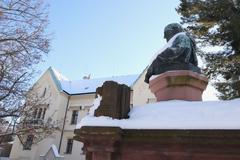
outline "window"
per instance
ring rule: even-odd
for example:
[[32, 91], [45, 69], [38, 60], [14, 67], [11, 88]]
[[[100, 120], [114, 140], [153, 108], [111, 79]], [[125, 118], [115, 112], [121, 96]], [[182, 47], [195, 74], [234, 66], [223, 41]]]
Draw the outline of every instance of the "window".
[[46, 111], [46, 108], [43, 109], [42, 119], [44, 120], [45, 115]]
[[68, 139], [67, 141], [66, 154], [71, 154], [72, 153], [73, 143], [73, 139]]
[[37, 107], [35, 110], [34, 108], [33, 115], [34, 120], [35, 119], [37, 115], [37, 109], [38, 111]]
[[28, 135], [26, 140], [24, 144], [23, 145], [23, 150], [31, 150], [31, 148], [33, 141], [33, 135]]
[[37, 119], [38, 117], [38, 119], [41, 118], [42, 110], [42, 109], [41, 107], [38, 111]]
[[77, 124], [78, 112], [77, 110], [73, 110], [72, 113], [71, 124]]
[[46, 89], [45, 87], [42, 95], [42, 97], [45, 97], [46, 93]]

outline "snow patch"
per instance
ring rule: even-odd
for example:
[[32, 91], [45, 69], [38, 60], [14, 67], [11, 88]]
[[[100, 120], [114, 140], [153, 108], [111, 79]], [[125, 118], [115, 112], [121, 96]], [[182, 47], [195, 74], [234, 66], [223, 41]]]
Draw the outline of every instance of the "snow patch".
[[65, 156], [61, 156], [58, 152], [58, 151], [57, 147], [53, 144], [52, 146], [51, 144], [51, 147], [53, 151], [55, 156], [58, 157], [63, 157]]
[[152, 63], [155, 59], [156, 59], [159, 54], [160, 54], [168, 48], [172, 46], [172, 44], [179, 35], [186, 35], [186, 33], [185, 32], [181, 32], [176, 34], [168, 41], [168, 43], [163, 46], [164, 47], [160, 49], [152, 58], [150, 62], [151, 65]]
[[201, 49], [203, 52], [214, 53], [222, 52], [225, 51], [225, 47], [223, 46], [214, 46], [209, 45], [205, 46], [202, 46]]
[[152, 75], [149, 80], [149, 81], [153, 80], [159, 76], [160, 75]]
[[94, 116], [94, 113], [96, 109], [100, 106], [100, 101], [101, 103], [102, 97], [99, 95], [97, 95], [97, 97], [94, 101], [93, 106], [90, 108], [89, 112], [89, 116]]
[[50, 148], [47, 152], [46, 155], [40, 155], [40, 157], [42, 157], [46, 158], [46, 157], [50, 150], [51, 151], [52, 150], [53, 155], [54, 153], [54, 158], [61, 158], [65, 157], [63, 156], [58, 153], [58, 149], [57, 148], [53, 143]]
[[221, 27], [217, 24], [216, 23], [213, 27], [209, 28], [208, 32], [211, 34], [214, 34], [220, 32], [217, 30]]

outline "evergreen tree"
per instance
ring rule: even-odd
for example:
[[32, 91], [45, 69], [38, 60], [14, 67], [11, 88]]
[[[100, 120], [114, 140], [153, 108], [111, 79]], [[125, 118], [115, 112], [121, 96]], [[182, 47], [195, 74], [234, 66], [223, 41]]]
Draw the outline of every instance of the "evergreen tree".
[[209, 45], [212, 46], [220, 46], [224, 48], [224, 49], [214, 53], [206, 52], [200, 52], [200, 55], [203, 59], [206, 64], [206, 68], [202, 70], [211, 79], [215, 80], [215, 88], [220, 92], [219, 97], [221, 99], [232, 99], [240, 96], [237, 91], [240, 87], [240, 86], [236, 86], [236, 81], [239, 81], [240, 69], [240, 0], [182, 0], [179, 6], [176, 11], [181, 15], [181, 23], [185, 25], [187, 30], [194, 35], [195, 35], [198, 43], [201, 47]]

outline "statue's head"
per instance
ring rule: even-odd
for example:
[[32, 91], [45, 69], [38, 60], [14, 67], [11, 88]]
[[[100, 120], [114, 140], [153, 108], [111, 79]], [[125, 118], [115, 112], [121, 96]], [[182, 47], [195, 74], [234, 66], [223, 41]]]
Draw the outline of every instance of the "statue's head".
[[168, 25], [167, 25], [164, 30], [164, 38], [168, 41], [176, 34], [184, 31], [181, 25], [177, 23], [172, 23]]

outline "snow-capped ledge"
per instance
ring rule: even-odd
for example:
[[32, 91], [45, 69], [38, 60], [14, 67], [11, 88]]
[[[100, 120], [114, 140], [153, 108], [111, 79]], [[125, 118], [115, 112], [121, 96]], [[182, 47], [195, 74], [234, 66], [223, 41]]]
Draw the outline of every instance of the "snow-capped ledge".
[[83, 126], [110, 126], [119, 127], [123, 129], [240, 129], [240, 99], [234, 99], [236, 100], [224, 101], [210, 101], [200, 102], [179, 101], [175, 100], [169, 101], [164, 101], [152, 104], [149, 104], [141, 106], [136, 106], [132, 108], [129, 114], [130, 118], [126, 119], [119, 120], [108, 117], [96, 117], [89, 115], [83, 118], [76, 128], [80, 128]]

